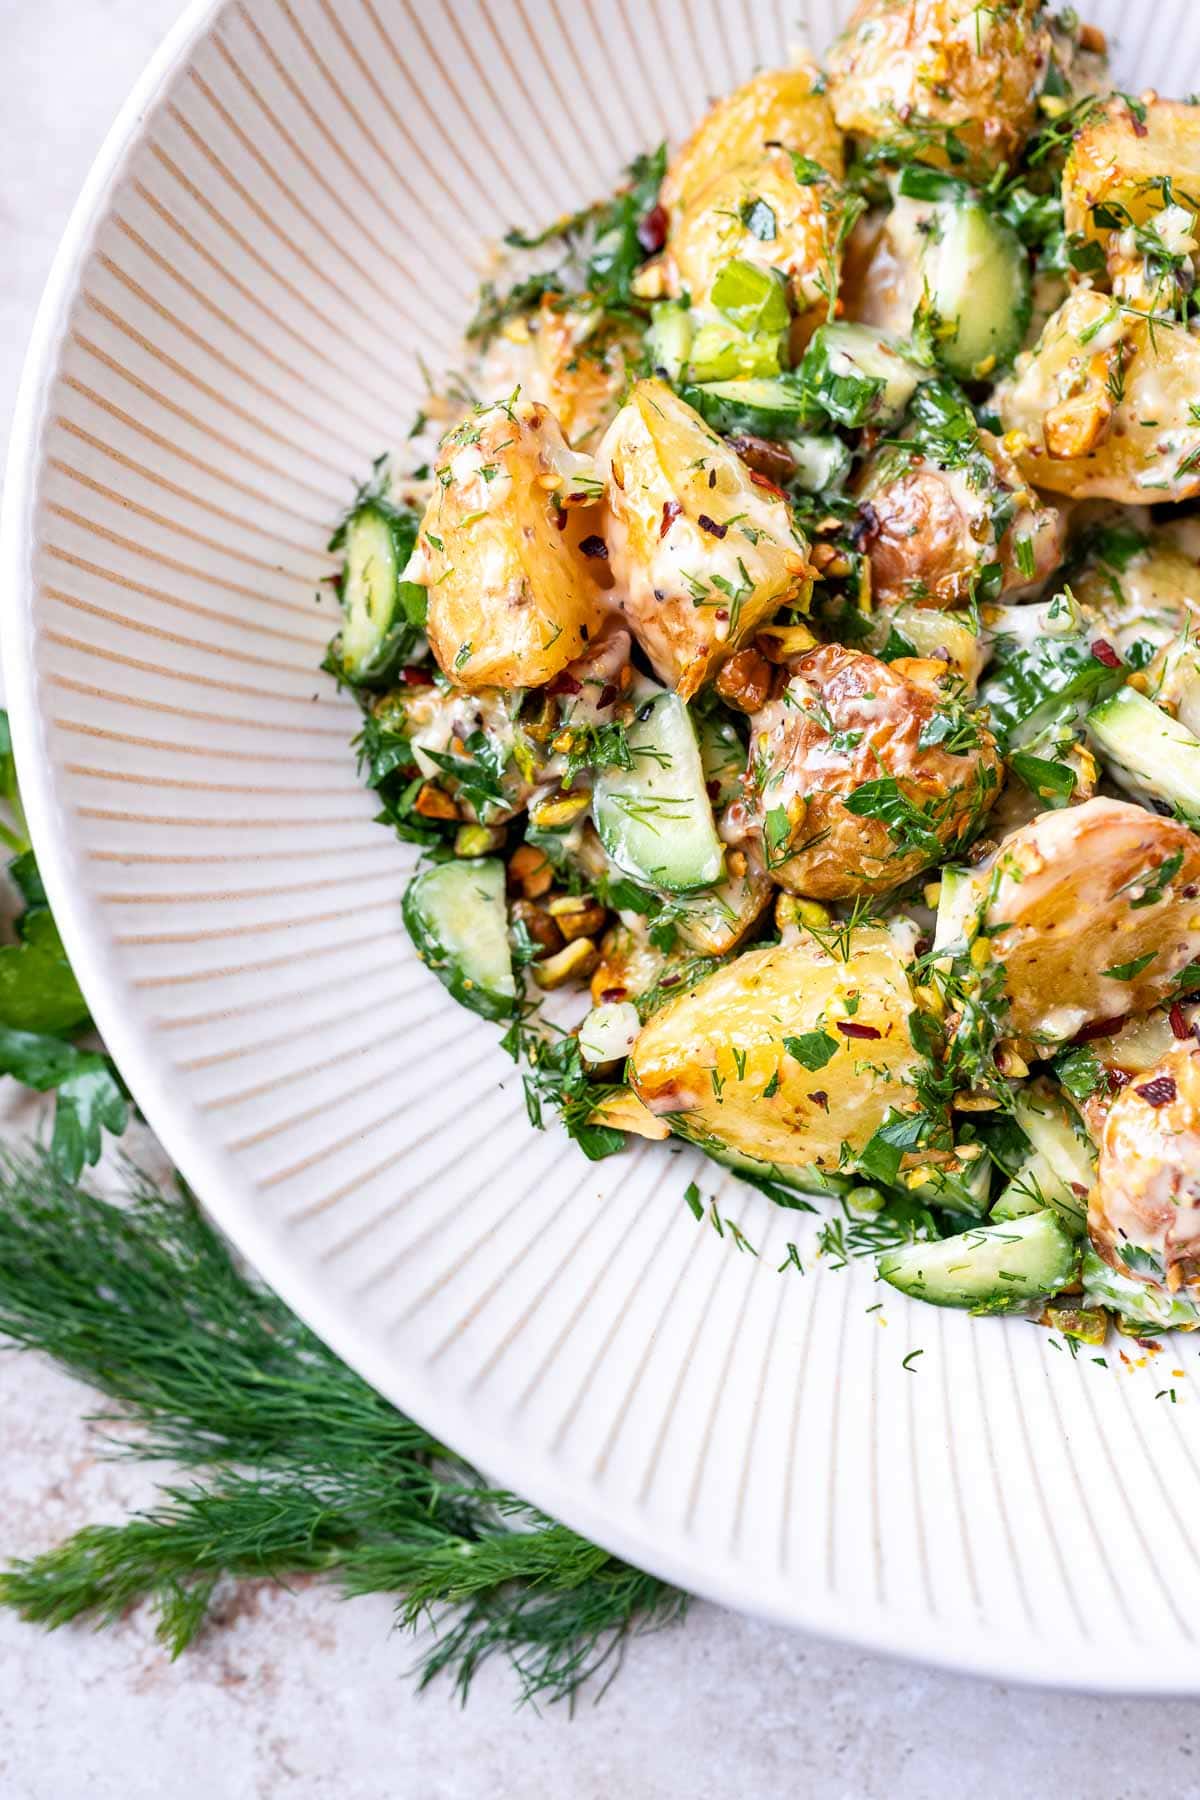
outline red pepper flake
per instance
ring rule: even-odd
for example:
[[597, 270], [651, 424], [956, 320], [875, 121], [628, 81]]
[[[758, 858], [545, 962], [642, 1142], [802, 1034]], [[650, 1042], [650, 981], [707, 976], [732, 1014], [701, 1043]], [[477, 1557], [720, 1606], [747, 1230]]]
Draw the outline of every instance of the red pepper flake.
[[578, 695], [582, 690], [582, 683], [575, 677], [565, 670], [554, 677], [546, 686], [546, 692], [551, 695], [567, 694]]
[[1092, 1022], [1084, 1026], [1076, 1035], [1073, 1041], [1077, 1044], [1085, 1043], [1095, 1038], [1116, 1033], [1125, 1023], [1129, 1015], [1125, 1014]]
[[666, 240], [668, 224], [668, 216], [665, 208], [661, 204], [657, 204], [639, 221], [636, 234], [640, 247], [649, 255], [654, 255], [662, 249]]
[[829, 1108], [829, 1101], [827, 1092], [823, 1090], [814, 1090], [809, 1093], [808, 1098], [820, 1106], [824, 1111], [828, 1112]]
[[724, 622], [728, 621], [729, 617], [728, 609], [724, 608], [718, 608], [715, 612], [714, 616], [717, 621]]
[[768, 492], [781, 499], [786, 499], [784, 492], [777, 484], [758, 470], [751, 468], [749, 472], [751, 482], [756, 486]]
[[1158, 1076], [1136, 1088], [1135, 1092], [1151, 1106], [1158, 1107], [1172, 1103], [1176, 1099], [1177, 1090], [1174, 1078], [1166, 1075]]
[[873, 1026], [853, 1021], [840, 1020], [835, 1022], [838, 1030], [848, 1037], [860, 1039], [880, 1039], [883, 1033]]
[[1114, 1089], [1119, 1090], [1130, 1084], [1134, 1078], [1134, 1072], [1118, 1067], [1108, 1067], [1106, 1071], [1109, 1084]]
[[597, 702], [597, 709], [602, 710], [612, 705], [618, 696], [618, 690], [615, 684], [607, 682], [601, 690]]
[[706, 792], [711, 801], [715, 802], [719, 799], [721, 791], [721, 782], [715, 778], [706, 782]]
[[662, 520], [660, 528], [660, 539], [665, 538], [674, 522], [682, 513], [682, 506], [675, 499], [670, 499], [663, 503]]
[[612, 987], [601, 991], [600, 999], [602, 1003], [609, 1004], [621, 1002], [625, 999], [628, 991], [625, 987]]
[[400, 673], [400, 679], [403, 684], [415, 687], [432, 686], [432, 674], [426, 669], [414, 666], [403, 667]]
[[1169, 1009], [1169, 1019], [1172, 1032], [1176, 1039], [1185, 1040], [1191, 1036], [1191, 1031], [1180, 1003], [1176, 1002]]
[[1118, 668], [1122, 666], [1122, 660], [1112, 645], [1106, 640], [1098, 637], [1090, 646], [1092, 654], [1096, 659], [1109, 668]]
[[582, 555], [587, 558], [608, 561], [607, 545], [603, 537], [597, 534], [591, 534], [580, 541], [579, 548]]
[[724, 523], [718, 523], [706, 514], [700, 513], [698, 517], [697, 523], [704, 532], [722, 540], [727, 535], [728, 525]]

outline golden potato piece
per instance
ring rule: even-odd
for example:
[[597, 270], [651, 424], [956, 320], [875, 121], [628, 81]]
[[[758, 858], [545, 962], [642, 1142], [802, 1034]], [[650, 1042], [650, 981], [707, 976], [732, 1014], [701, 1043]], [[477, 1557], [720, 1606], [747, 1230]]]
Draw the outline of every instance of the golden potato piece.
[[602, 620], [600, 601], [583, 559], [574, 552], [564, 532], [564, 506], [592, 504], [599, 498], [599, 484], [591, 460], [571, 453], [553, 416], [541, 404], [519, 401], [474, 412], [444, 440], [437, 463], [435, 484], [406, 575], [429, 588], [427, 634], [441, 670], [454, 684], [474, 691], [489, 687], [538, 687], [551, 680], [582, 652]]
[[[1151, 320], [1122, 309], [1116, 300], [1090, 289], [1079, 289], [1050, 317], [1036, 346], [1018, 357], [1013, 374], [995, 389], [995, 403], [1006, 430], [1005, 440], [1026, 480], [1038, 487], [1077, 498], [1108, 498], [1136, 505], [1182, 500], [1200, 491], [1200, 419], [1193, 412], [1200, 389], [1200, 339], [1171, 321]], [[1070, 442], [1057, 436], [1054, 426], [1065, 403], [1078, 403], [1091, 423], [1083, 439], [1090, 447], [1069, 455]]]
[[1182, 1042], [1121, 1090], [1112, 1104], [1102, 1130], [1097, 1178], [1089, 1203], [1088, 1229], [1095, 1250], [1118, 1272], [1160, 1290], [1200, 1298], [1200, 1050], [1194, 1042]]
[[842, 138], [834, 120], [816, 65], [807, 59], [790, 68], [763, 72], [716, 103], [671, 163], [660, 193], [661, 204], [672, 213], [689, 205], [697, 195], [735, 167], [759, 162], [767, 145], [776, 143], [813, 159], [840, 181], [844, 170]]
[[[1001, 765], [994, 739], [953, 698], [907, 677], [901, 667], [837, 645], [826, 645], [799, 659], [783, 696], [752, 720], [744, 825], [764, 846], [771, 878], [792, 893], [818, 899], [839, 899], [892, 889], [930, 865], [975, 828], [1000, 791]], [[926, 678], [946, 670], [936, 662], [913, 670]]]
[[1013, 1032], [1041, 1043], [1066, 1041], [1091, 1022], [1147, 1010], [1170, 995], [1182, 971], [1200, 954], [1200, 839], [1184, 826], [1125, 802], [1098, 797], [1078, 806], [1041, 814], [1002, 842], [989, 875], [980, 877], [988, 894], [985, 909], [992, 959], [1003, 967]]
[[584, 301], [566, 305], [560, 296], [545, 295], [536, 311], [510, 320], [491, 341], [474, 385], [484, 399], [501, 402], [519, 388], [523, 400], [540, 402], [554, 414], [568, 443], [576, 450], [593, 450], [617, 411], [640, 344], [636, 332]]
[[[633, 1089], [655, 1115], [668, 1116], [682, 1135], [719, 1144], [786, 1167], [836, 1168], [845, 1142], [852, 1155], [861, 1150], [893, 1107], [904, 1109], [915, 1100], [913, 1081], [920, 1064], [907, 1023], [913, 1004], [904, 959], [894, 939], [884, 930], [861, 928], [854, 932], [846, 959], [839, 960], [806, 935], [795, 943], [748, 951], [651, 1016], [633, 1046], [631, 1064]], [[800, 1060], [784, 1046], [790, 1038], [808, 1038]]]
[[984, 6], [973, 0], [860, 0], [847, 28], [828, 53], [829, 95], [838, 126], [857, 137], [898, 141], [921, 160], [943, 167], [953, 163], [946, 144], [950, 131], [966, 158], [952, 165], [972, 174], [985, 174], [1013, 158], [1037, 121], [1037, 98], [1047, 66], [1051, 42], [1038, 0], [1008, 0], [1001, 6]]
[[[1200, 107], [1182, 102], [1155, 99], [1134, 108], [1124, 96], [1116, 95], [1089, 117], [1076, 134], [1064, 167], [1062, 193], [1066, 231], [1108, 244], [1120, 227], [1106, 222], [1107, 216], [1141, 225], [1161, 211], [1166, 203], [1165, 184], [1170, 183], [1182, 205], [1200, 211]], [[1097, 206], [1103, 209], [1099, 222], [1094, 215]]]
[[805, 602], [811, 590], [804, 542], [779, 491], [753, 474], [730, 447], [660, 380], [638, 381], [605, 438], [597, 457], [605, 483], [606, 517], [603, 528], [616, 595], [634, 633], [660, 677], [687, 699], [714, 676], [722, 663], [784, 604]]
[[839, 238], [845, 203], [845, 192], [834, 179], [811, 170], [812, 179], [799, 180], [790, 152], [780, 148], [764, 151], [757, 161], [729, 169], [718, 176], [673, 217], [663, 266], [669, 293], [688, 293], [696, 305], [704, 305], [721, 270], [733, 259], [780, 271], [787, 279], [793, 308], [799, 315], [826, 308], [836, 289], [841, 257]]
[[[972, 467], [946, 468], [927, 457], [885, 448], [863, 466], [856, 493], [867, 527], [863, 545], [871, 564], [872, 597], [881, 607], [906, 603], [939, 608], [962, 606], [972, 598], [983, 570], [997, 561], [1001, 567], [1000, 594], [1032, 586], [1044, 580], [1062, 560], [1063, 523], [1057, 511], [1041, 502], [1003, 446], [986, 431], [979, 432], [980, 447], [992, 465], [993, 481], [982, 483]], [[1015, 495], [1015, 514], [998, 542], [995, 531], [996, 501], [1008, 493]]]

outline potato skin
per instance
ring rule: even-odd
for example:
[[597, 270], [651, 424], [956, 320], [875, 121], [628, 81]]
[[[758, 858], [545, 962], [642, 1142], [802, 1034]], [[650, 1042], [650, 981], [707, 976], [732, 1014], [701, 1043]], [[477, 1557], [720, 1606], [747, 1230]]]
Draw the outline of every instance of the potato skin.
[[[1013, 1032], [1036, 1042], [1062, 1042], [1091, 1022], [1148, 1010], [1170, 994], [1181, 971], [1200, 954], [1200, 839], [1182, 825], [1126, 802], [1099, 797], [1063, 810], [1043, 813], [1002, 842], [990, 871], [979, 878], [992, 886], [985, 909], [993, 961], [1003, 966]], [[1177, 855], [1181, 860], [1158, 899], [1142, 904], [1159, 868]], [[1153, 951], [1153, 960], [1128, 980], [1104, 972], [1133, 963]]]
[[[1031, 587], [1045, 579], [1062, 560], [1063, 523], [1059, 514], [1030, 491], [1018, 466], [991, 433], [980, 431], [980, 444], [993, 466], [997, 485], [1018, 494], [1018, 512], [997, 543], [992, 518], [995, 498], [964, 469], [945, 469], [927, 457], [886, 450], [864, 464], [856, 493], [867, 526], [863, 546], [870, 560], [873, 598], [880, 607], [911, 602], [940, 609], [961, 606], [971, 598], [982, 568], [993, 562], [1001, 563], [1001, 594]], [[1032, 575], [1017, 564], [1016, 545], [1026, 540], [1032, 560]]]
[[[1095, 1251], [1119, 1273], [1161, 1290], [1200, 1298], [1200, 1047], [1189, 1041], [1173, 1048], [1151, 1069], [1137, 1076], [1113, 1101], [1101, 1131], [1097, 1179], [1089, 1203], [1088, 1228]], [[1164, 1279], [1157, 1281], [1136, 1258], [1132, 1267], [1124, 1259], [1129, 1244], [1151, 1252], [1160, 1262]]]
[[1200, 340], [1187, 329], [1151, 325], [1093, 289], [1080, 288], [1051, 316], [1034, 348], [1019, 355], [1012, 375], [995, 389], [994, 401], [1005, 428], [1005, 440], [1027, 482], [1077, 499], [1104, 498], [1140, 505], [1186, 499], [1200, 491], [1200, 427], [1190, 410], [1200, 389]]
[[711, 678], [726, 659], [785, 603], [803, 603], [811, 590], [804, 539], [794, 530], [788, 506], [772, 485], [760, 486], [736, 453], [660, 380], [638, 381], [597, 453], [606, 494], [605, 535], [615, 598], [660, 677], [687, 699]]
[[[657, 1115], [675, 1115], [675, 1129], [702, 1142], [707, 1137], [725, 1146], [788, 1167], [837, 1168], [844, 1141], [853, 1153], [860, 1151], [893, 1107], [903, 1108], [915, 1099], [913, 1080], [921, 1062], [911, 1040], [908, 1018], [913, 1006], [904, 960], [896, 943], [883, 929], [863, 928], [854, 932], [848, 960], [837, 960], [810, 937], [745, 953], [651, 1016], [634, 1044], [630, 1062], [634, 1090]], [[783, 1048], [785, 1037], [824, 1030], [837, 1047], [823, 1067], [809, 1071]]]
[[911, 141], [919, 159], [946, 167], [945, 130], [950, 127], [966, 155], [965, 172], [980, 176], [1011, 160], [1033, 128], [1050, 50], [1050, 34], [1039, 18], [1039, 0], [1011, 0], [985, 11], [972, 0], [861, 0], [844, 32], [832, 47], [827, 58], [830, 99], [838, 126], [857, 137]]
[[[935, 685], [919, 685], [898, 666], [837, 645], [825, 645], [798, 660], [784, 697], [763, 709], [752, 721], [743, 829], [757, 842], [769, 842], [769, 816], [782, 806], [790, 822], [789, 836], [769, 849], [771, 879], [795, 894], [827, 901], [886, 891], [903, 883], [936, 860], [931, 847], [902, 848], [881, 818], [855, 815], [846, 804], [857, 789], [882, 778], [894, 777], [904, 796], [923, 811], [941, 846], [949, 845], [985, 813], [999, 792], [1003, 772], [995, 741], [983, 727], [976, 727], [976, 743], [959, 756], [936, 744], [922, 748], [918, 741], [944, 699]], [[920, 672], [933, 672], [941, 665], [923, 664]]]
[[705, 188], [736, 167], [758, 164], [769, 142], [812, 157], [840, 181], [844, 171], [843, 142], [827, 98], [817, 87], [820, 74], [815, 64], [805, 59], [792, 67], [762, 72], [714, 104], [671, 163], [660, 193], [661, 204], [672, 214], [687, 207]]
[[582, 558], [575, 553], [561, 525], [557, 500], [596, 499], [596, 479], [569, 450], [555, 419], [543, 405], [520, 401], [473, 413], [443, 441], [436, 468], [437, 477], [406, 577], [429, 588], [427, 635], [441, 671], [455, 684], [473, 691], [489, 687], [538, 687], [550, 681], [582, 652], [602, 620], [601, 604]]

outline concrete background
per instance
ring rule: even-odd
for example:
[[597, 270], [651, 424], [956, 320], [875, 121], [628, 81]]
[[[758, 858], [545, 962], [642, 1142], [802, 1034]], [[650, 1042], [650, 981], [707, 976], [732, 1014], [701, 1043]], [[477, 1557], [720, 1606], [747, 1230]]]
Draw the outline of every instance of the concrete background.
[[[171, 1666], [140, 1617], [102, 1635], [72, 1628], [50, 1637], [0, 1616], [0, 1800], [393, 1800], [669, 1800], [748, 1800], [783, 1793], [815, 1800], [920, 1800], [950, 1790], [961, 1800], [1050, 1795], [1079, 1782], [1105, 1800], [1200, 1795], [1200, 1707], [1189, 1701], [1118, 1701], [1026, 1691], [952, 1677], [850, 1652], [697, 1604], [687, 1627], [633, 1643], [622, 1673], [599, 1707], [585, 1700], [575, 1715], [514, 1710], [514, 1686], [500, 1667], [484, 1672], [465, 1712], [444, 1688], [417, 1698], [405, 1678], [412, 1647], [392, 1634], [386, 1600], [339, 1601], [313, 1585], [291, 1594], [257, 1585], [228, 1598], [224, 1626]], [[38, 295], [66, 215], [113, 113], [177, 11], [177, 0], [0, 0], [0, 230], [0, 440], [6, 440], [20, 364]], [[116, 1519], [151, 1491], [146, 1471], [101, 1462], [84, 1419], [89, 1393], [33, 1358], [0, 1356], [0, 1555], [30, 1555], [85, 1521]], [[29, 1107], [11, 1104], [4, 1129], [28, 1127]]]

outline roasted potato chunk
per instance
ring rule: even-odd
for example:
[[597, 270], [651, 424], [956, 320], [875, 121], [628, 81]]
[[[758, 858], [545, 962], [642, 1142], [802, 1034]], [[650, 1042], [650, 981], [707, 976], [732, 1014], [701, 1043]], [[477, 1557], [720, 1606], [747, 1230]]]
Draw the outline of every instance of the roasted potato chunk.
[[1194, 212], [1200, 188], [1200, 107], [1189, 103], [1156, 99], [1134, 106], [1122, 95], [1116, 95], [1087, 119], [1074, 137], [1063, 171], [1062, 196], [1066, 231], [1111, 246], [1126, 224], [1142, 225], [1164, 210], [1169, 185]]
[[1002, 842], [991, 869], [980, 874], [991, 959], [1003, 967], [1013, 1032], [1040, 1045], [1067, 1041], [1089, 1023], [1147, 1010], [1171, 994], [1182, 971], [1200, 954], [1200, 840], [1184, 826], [1122, 801], [1096, 797], [1078, 806], [1043, 813]]
[[999, 793], [1002, 769], [993, 737], [937, 678], [947, 673], [944, 663], [919, 662], [911, 680], [902, 667], [834, 644], [814, 650], [796, 663], [784, 696], [757, 715], [752, 723], [746, 800], [740, 812], [745, 831], [762, 846], [772, 879], [792, 893], [819, 899], [839, 899], [892, 889], [930, 865], [971, 834]]
[[1113, 1102], [1102, 1130], [1097, 1178], [1089, 1204], [1088, 1229], [1095, 1250], [1119, 1273], [1158, 1289], [1200, 1298], [1200, 1048], [1192, 1041], [1175, 1046], [1153, 1067], [1124, 1087]]
[[581, 653], [603, 617], [597, 590], [563, 531], [565, 506], [595, 504], [600, 488], [591, 460], [571, 453], [553, 416], [541, 404], [519, 401], [485, 408], [473, 414], [445, 438], [437, 463], [435, 483], [406, 575], [429, 589], [427, 632], [434, 655], [447, 679], [466, 689], [539, 687], [551, 680]]
[[[702, 1142], [706, 1139], [784, 1167], [839, 1167], [844, 1143], [852, 1156], [861, 1150], [893, 1107], [903, 1109], [915, 1101], [913, 1082], [920, 1063], [908, 1026], [913, 1003], [902, 951], [886, 930], [859, 928], [841, 960], [810, 937], [745, 953], [651, 1016], [636, 1041], [631, 1056], [633, 1089], [654, 1114], [670, 1116], [679, 1133]], [[805, 1040], [801, 1059], [786, 1047], [799, 1038]]]
[[1013, 375], [995, 389], [995, 404], [1006, 429], [1004, 441], [1027, 481], [1054, 493], [1143, 504], [1182, 500], [1200, 492], [1200, 421], [1193, 411], [1200, 386], [1200, 340], [1187, 329], [1122, 310], [1117, 301], [1090, 289], [1079, 289], [1051, 316], [1035, 348], [1018, 356]]
[[695, 303], [703, 307], [721, 270], [733, 259], [780, 271], [786, 277], [793, 311], [802, 315], [827, 306], [836, 289], [841, 258], [840, 237], [845, 205], [844, 191], [835, 179], [814, 167], [799, 180], [791, 152], [776, 148], [764, 151], [757, 160], [721, 173], [673, 218], [663, 267], [667, 288], [674, 296], [687, 292]]
[[988, 7], [973, 0], [861, 0], [846, 29], [830, 50], [828, 62], [830, 100], [838, 126], [854, 136], [895, 141], [911, 155], [945, 168], [953, 161], [946, 145], [950, 133], [964, 154], [963, 169], [972, 174], [986, 174], [1013, 157], [1034, 126], [1051, 44], [1039, 0], [1008, 0]]
[[[999, 594], [1030, 588], [1044, 580], [1061, 561], [1063, 528], [1059, 513], [1039, 500], [1002, 444], [985, 431], [979, 431], [984, 473], [991, 464], [991, 479], [983, 479], [974, 465], [946, 467], [929, 457], [896, 449], [882, 449], [864, 465], [856, 493], [866, 526], [863, 546], [870, 560], [873, 599], [883, 607], [906, 603], [950, 609], [970, 601], [988, 565], [1000, 565]], [[996, 518], [1004, 522], [997, 538]]]
[[605, 535], [616, 598], [659, 676], [687, 699], [712, 677], [724, 661], [784, 604], [803, 602], [811, 591], [804, 538], [794, 529], [787, 504], [769, 482], [761, 486], [736, 453], [660, 380], [639, 381], [602, 443], [599, 459], [606, 495]]
[[804, 59], [793, 67], [761, 73], [714, 105], [670, 165], [660, 195], [661, 204], [672, 213], [687, 208], [703, 190], [735, 168], [760, 163], [767, 144], [777, 144], [812, 158], [838, 180], [843, 175], [843, 145], [816, 64]]
[[545, 295], [536, 311], [515, 317], [502, 327], [487, 349], [475, 386], [482, 397], [499, 403], [519, 388], [523, 400], [540, 402], [554, 414], [568, 443], [576, 450], [593, 451], [617, 411], [639, 346], [636, 334], [585, 300], [572, 304], [555, 295]]

